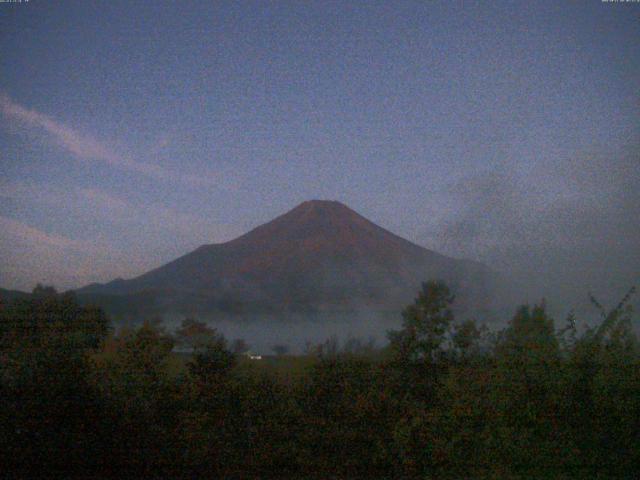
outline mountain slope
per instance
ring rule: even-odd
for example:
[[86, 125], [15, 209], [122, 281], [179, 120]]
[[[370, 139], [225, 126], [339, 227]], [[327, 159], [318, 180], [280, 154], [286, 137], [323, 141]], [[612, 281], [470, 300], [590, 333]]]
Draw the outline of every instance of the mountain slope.
[[449, 258], [414, 244], [376, 225], [339, 202], [315, 200], [303, 203], [287, 213], [229, 242], [202, 246], [188, 254], [138, 277], [128, 280], [119, 279], [103, 285], [94, 284], [77, 291], [82, 295], [136, 295], [153, 293], [163, 308], [182, 310], [187, 307], [198, 310], [234, 309], [283, 310], [327, 309], [366, 306], [381, 308], [398, 308], [412, 298], [422, 281], [433, 278], [445, 279], [457, 290], [463, 292], [465, 303], [476, 304], [488, 295], [482, 290], [490, 273], [482, 264]]
[[10, 302], [17, 299], [25, 299], [30, 297], [31, 293], [15, 290], [11, 290], [0, 288], [0, 305], [4, 302]]

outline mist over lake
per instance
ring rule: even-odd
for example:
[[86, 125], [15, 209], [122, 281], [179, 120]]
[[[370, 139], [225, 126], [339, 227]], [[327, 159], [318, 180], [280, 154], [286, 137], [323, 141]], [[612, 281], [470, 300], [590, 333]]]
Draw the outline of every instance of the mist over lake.
[[[230, 341], [240, 338], [247, 342], [252, 352], [260, 354], [273, 354], [272, 347], [276, 345], [287, 345], [291, 353], [303, 354], [307, 345], [314, 346], [320, 344], [334, 336], [342, 344], [350, 339], [356, 339], [365, 343], [373, 339], [378, 347], [387, 343], [386, 335], [388, 330], [400, 328], [401, 322], [401, 315], [373, 311], [359, 313], [299, 314], [233, 316], [218, 318], [203, 317], [198, 319], [220, 332]], [[169, 316], [162, 324], [170, 331], [177, 329], [184, 318], [183, 316]]]
[[260, 1], [0, 0], [0, 476], [5, 478], [336, 479], [632, 479], [640, 472], [640, 49], [640, 0], [446, 2], [442, 1]]

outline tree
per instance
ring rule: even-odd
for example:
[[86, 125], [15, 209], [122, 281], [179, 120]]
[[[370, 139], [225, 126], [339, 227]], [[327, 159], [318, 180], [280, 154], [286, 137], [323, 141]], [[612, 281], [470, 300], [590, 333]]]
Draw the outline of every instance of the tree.
[[0, 413], [0, 465], [17, 464], [28, 467], [35, 477], [35, 468], [47, 466], [80, 463], [93, 456], [92, 449], [99, 436], [96, 432], [96, 425], [99, 414], [97, 394], [90, 383], [93, 367], [92, 357], [108, 333], [110, 321], [99, 308], [81, 306], [72, 293], [58, 294], [53, 287], [38, 285], [30, 298], [17, 299], [0, 309], [0, 387], [2, 402]]
[[231, 349], [235, 354], [242, 354], [248, 351], [249, 350], [249, 346], [245, 340], [241, 338], [239, 338], [234, 340], [232, 344]]
[[457, 352], [464, 361], [471, 355], [477, 352], [481, 338], [482, 338], [483, 330], [478, 328], [474, 320], [467, 320], [455, 326], [452, 336], [452, 343]]
[[289, 348], [287, 345], [281, 344], [277, 344], [272, 346], [272, 350], [277, 356], [281, 356], [285, 355], [289, 352]]
[[490, 462], [500, 465], [503, 461], [506, 468], [519, 469], [534, 477], [540, 477], [551, 471], [557, 471], [570, 461], [570, 455], [558, 455], [558, 451], [572, 452], [571, 440], [563, 433], [559, 417], [565, 398], [561, 395], [564, 372], [553, 320], [547, 313], [545, 303], [531, 307], [527, 305], [520, 306], [506, 328], [499, 334], [494, 356], [495, 364], [488, 388], [491, 408], [491, 438], [494, 445], [510, 445], [509, 450], [501, 447], [490, 450]]
[[233, 368], [236, 364], [237, 360], [235, 355], [228, 348], [226, 339], [214, 329], [209, 329], [207, 340], [195, 346], [193, 359], [188, 364], [189, 373], [200, 382], [204, 384], [214, 385], [227, 375]]
[[56, 297], [58, 294], [57, 290], [52, 286], [45, 286], [39, 283], [34, 288], [32, 292], [33, 297], [41, 299], [45, 298], [49, 298]]
[[402, 361], [433, 363], [443, 352], [443, 345], [454, 317], [450, 307], [453, 302], [454, 298], [446, 284], [440, 281], [429, 281], [422, 284], [422, 288], [413, 304], [406, 307], [402, 312], [403, 322], [401, 331], [389, 331], [389, 336], [391, 347]]
[[212, 475], [226, 479], [229, 475], [226, 469], [230, 466], [235, 467], [241, 463], [240, 457], [244, 457], [243, 444], [245, 433], [238, 428], [238, 423], [244, 418], [237, 390], [238, 384], [231, 373], [236, 365], [237, 359], [236, 355], [228, 349], [226, 339], [214, 329], [207, 341], [196, 346], [192, 358], [187, 365], [189, 374], [184, 385], [184, 409], [180, 416], [180, 428], [184, 433], [182, 450], [186, 463], [195, 469], [196, 476]]
[[115, 340], [116, 350], [104, 359], [96, 380], [104, 405], [104, 416], [109, 422], [103, 441], [104, 453], [115, 468], [127, 472], [127, 476], [148, 476], [170, 466], [176, 461], [174, 454], [177, 408], [174, 382], [170, 374], [171, 353], [174, 345], [173, 339], [150, 322], [146, 322], [135, 330], [123, 329]]
[[545, 302], [532, 308], [527, 305], [520, 306], [505, 330], [501, 334], [497, 346], [496, 352], [498, 356], [504, 356], [510, 361], [535, 363], [543, 361], [557, 360], [559, 355], [559, 347], [554, 328], [554, 320], [547, 315]]
[[216, 341], [218, 335], [215, 329], [208, 327], [206, 323], [189, 318], [185, 318], [182, 323], [180, 328], [176, 330], [175, 334], [177, 343], [185, 347], [193, 349], [203, 346]]
[[569, 379], [566, 418], [581, 457], [581, 462], [594, 468], [603, 468], [609, 475], [623, 478], [632, 476], [640, 462], [640, 393], [640, 345], [632, 324], [633, 309], [629, 302], [636, 289], [632, 287], [617, 305], [608, 311], [590, 294], [590, 300], [601, 316], [601, 324], [590, 328], [573, 343], [573, 347], [568, 353], [568, 364], [571, 374]]
[[360, 338], [349, 337], [344, 343], [342, 350], [344, 353], [358, 355], [370, 355], [375, 351], [376, 347], [376, 341], [375, 337], [371, 336], [366, 341]]
[[331, 355], [323, 355], [311, 366], [299, 392], [299, 403], [302, 407], [299, 447], [302, 458], [303, 472], [312, 477], [365, 478], [392, 478], [389, 466], [390, 460], [388, 449], [392, 441], [388, 426], [395, 412], [390, 409], [382, 388], [383, 377], [374, 363], [369, 358], [336, 352]]

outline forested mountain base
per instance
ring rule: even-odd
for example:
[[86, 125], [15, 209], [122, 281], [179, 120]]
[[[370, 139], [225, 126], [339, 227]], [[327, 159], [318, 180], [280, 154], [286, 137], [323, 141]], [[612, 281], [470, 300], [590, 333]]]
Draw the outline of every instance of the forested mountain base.
[[188, 323], [179, 336], [195, 331], [194, 352], [181, 368], [172, 349], [177, 339], [152, 324], [114, 334], [105, 315], [98, 309], [80, 306], [72, 295], [58, 295], [51, 289], [37, 288], [32, 298], [0, 304], [0, 461], [3, 477], [161, 478], [634, 478], [640, 468], [640, 347], [632, 328], [628, 296], [610, 313], [601, 309], [602, 323], [586, 330], [571, 316], [559, 331], [543, 306], [520, 307], [502, 332], [489, 332], [470, 321], [456, 321], [450, 309], [453, 299], [444, 283], [425, 283], [415, 302], [403, 311], [403, 329], [389, 333], [390, 346], [380, 350], [350, 348], [348, 353], [328, 344], [315, 348], [302, 375], [279, 375], [257, 362], [246, 361], [229, 349], [224, 338], [196, 322]]

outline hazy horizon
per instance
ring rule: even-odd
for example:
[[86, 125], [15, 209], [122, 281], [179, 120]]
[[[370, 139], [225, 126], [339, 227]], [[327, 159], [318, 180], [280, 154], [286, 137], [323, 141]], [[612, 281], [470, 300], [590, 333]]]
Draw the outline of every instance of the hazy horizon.
[[640, 114], [637, 80], [640, 76], [640, 3], [591, 2], [584, 4], [549, 2], [463, 5], [435, 2], [294, 4], [290, 3], [197, 3], [67, 2], [63, 5], [32, 2], [0, 5], [0, 37], [3, 47], [0, 87], [0, 287], [29, 291], [38, 281], [64, 289], [139, 275], [205, 244], [226, 242], [310, 199], [336, 199], [382, 227], [417, 244], [446, 255], [477, 260], [515, 279], [526, 298], [549, 294], [572, 299], [593, 289], [615, 300], [640, 279]]

